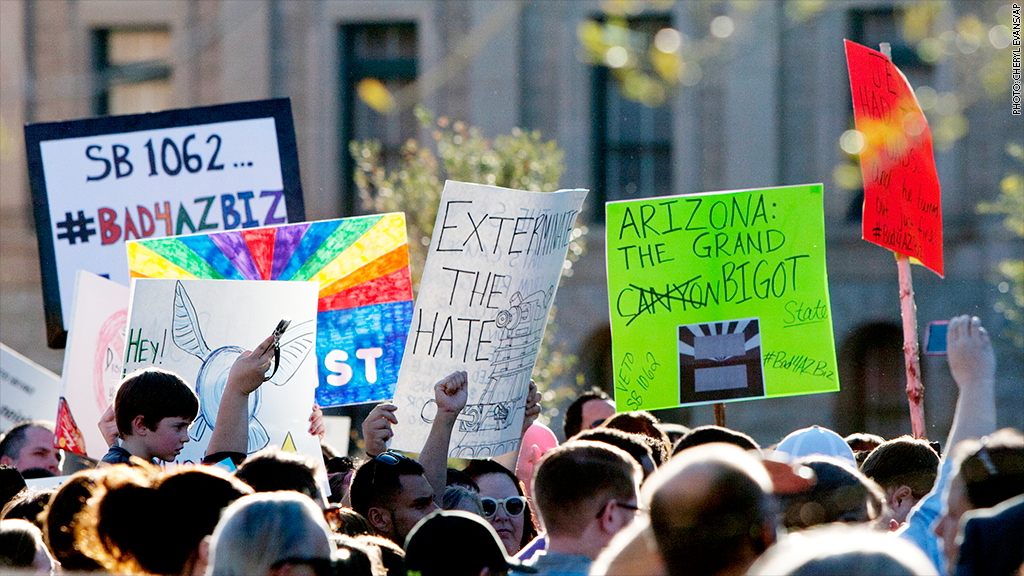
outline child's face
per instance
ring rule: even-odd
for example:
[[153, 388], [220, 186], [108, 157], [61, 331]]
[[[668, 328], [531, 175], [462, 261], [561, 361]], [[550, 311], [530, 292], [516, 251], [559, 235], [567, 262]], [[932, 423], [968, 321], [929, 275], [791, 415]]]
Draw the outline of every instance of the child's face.
[[155, 430], [149, 432], [146, 436], [148, 450], [150, 455], [164, 461], [173, 461], [185, 444], [189, 441], [188, 430], [191, 421], [181, 417], [165, 417], [159, 421]]

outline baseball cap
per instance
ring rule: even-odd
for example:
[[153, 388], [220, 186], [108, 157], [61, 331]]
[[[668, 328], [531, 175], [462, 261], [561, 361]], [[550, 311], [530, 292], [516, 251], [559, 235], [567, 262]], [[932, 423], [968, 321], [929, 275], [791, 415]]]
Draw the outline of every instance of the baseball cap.
[[784, 453], [795, 459], [812, 455], [822, 455], [837, 458], [857, 468], [856, 460], [852, 450], [843, 438], [833, 431], [816, 425], [795, 431], [785, 437], [776, 448], [776, 452]]
[[524, 565], [508, 556], [496, 532], [488, 522], [478, 515], [458, 510], [437, 510], [419, 521], [409, 534], [404, 545], [407, 571], [417, 572], [423, 576], [440, 576], [477, 575], [484, 566], [498, 572], [515, 571], [536, 574], [536, 569]]

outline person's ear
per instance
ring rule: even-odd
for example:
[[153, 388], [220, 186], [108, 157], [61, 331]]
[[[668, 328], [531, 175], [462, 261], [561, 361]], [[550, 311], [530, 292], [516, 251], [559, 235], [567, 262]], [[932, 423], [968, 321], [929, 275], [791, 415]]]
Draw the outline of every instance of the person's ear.
[[890, 506], [895, 510], [912, 503], [913, 499], [913, 494], [911, 488], [905, 485], [900, 485], [893, 493], [890, 499]]
[[131, 421], [133, 434], [143, 436], [150, 431], [146, 425], [144, 415], [138, 415]]
[[384, 534], [391, 534], [391, 516], [390, 512], [382, 508], [377, 507], [373, 507], [368, 510], [367, 518], [373, 528], [378, 532]]
[[602, 530], [606, 532], [614, 534], [621, 528], [616, 522], [615, 507], [610, 500], [603, 506], [597, 519]]
[[195, 564], [193, 567], [193, 574], [205, 574], [208, 565], [211, 535], [207, 535], [200, 542], [197, 551], [197, 559]]
[[14, 459], [6, 455], [2, 456], [0, 456], [0, 465], [4, 465], [12, 467], [16, 467], [14, 465]]

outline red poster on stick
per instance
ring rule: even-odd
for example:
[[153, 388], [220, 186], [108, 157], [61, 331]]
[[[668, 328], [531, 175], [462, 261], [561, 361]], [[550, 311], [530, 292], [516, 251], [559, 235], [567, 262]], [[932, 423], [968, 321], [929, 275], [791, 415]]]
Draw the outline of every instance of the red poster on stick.
[[845, 44], [853, 100], [856, 128], [864, 138], [864, 146], [859, 154], [865, 190], [862, 226], [862, 238], [906, 256], [943, 276], [942, 224], [940, 190], [934, 158], [930, 128], [906, 78], [884, 54], [847, 40]]

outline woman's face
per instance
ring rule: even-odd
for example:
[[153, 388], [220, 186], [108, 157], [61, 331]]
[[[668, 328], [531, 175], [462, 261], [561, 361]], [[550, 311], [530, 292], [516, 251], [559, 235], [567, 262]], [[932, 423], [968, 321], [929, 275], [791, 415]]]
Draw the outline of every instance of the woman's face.
[[[487, 519], [498, 534], [508, 554], [512, 556], [520, 550], [524, 529], [525, 511], [515, 515], [508, 514], [504, 506], [499, 504], [495, 513]], [[491, 498], [498, 500], [519, 496], [516, 486], [510, 478], [500, 473], [489, 473], [476, 478], [480, 491], [481, 498]]]

